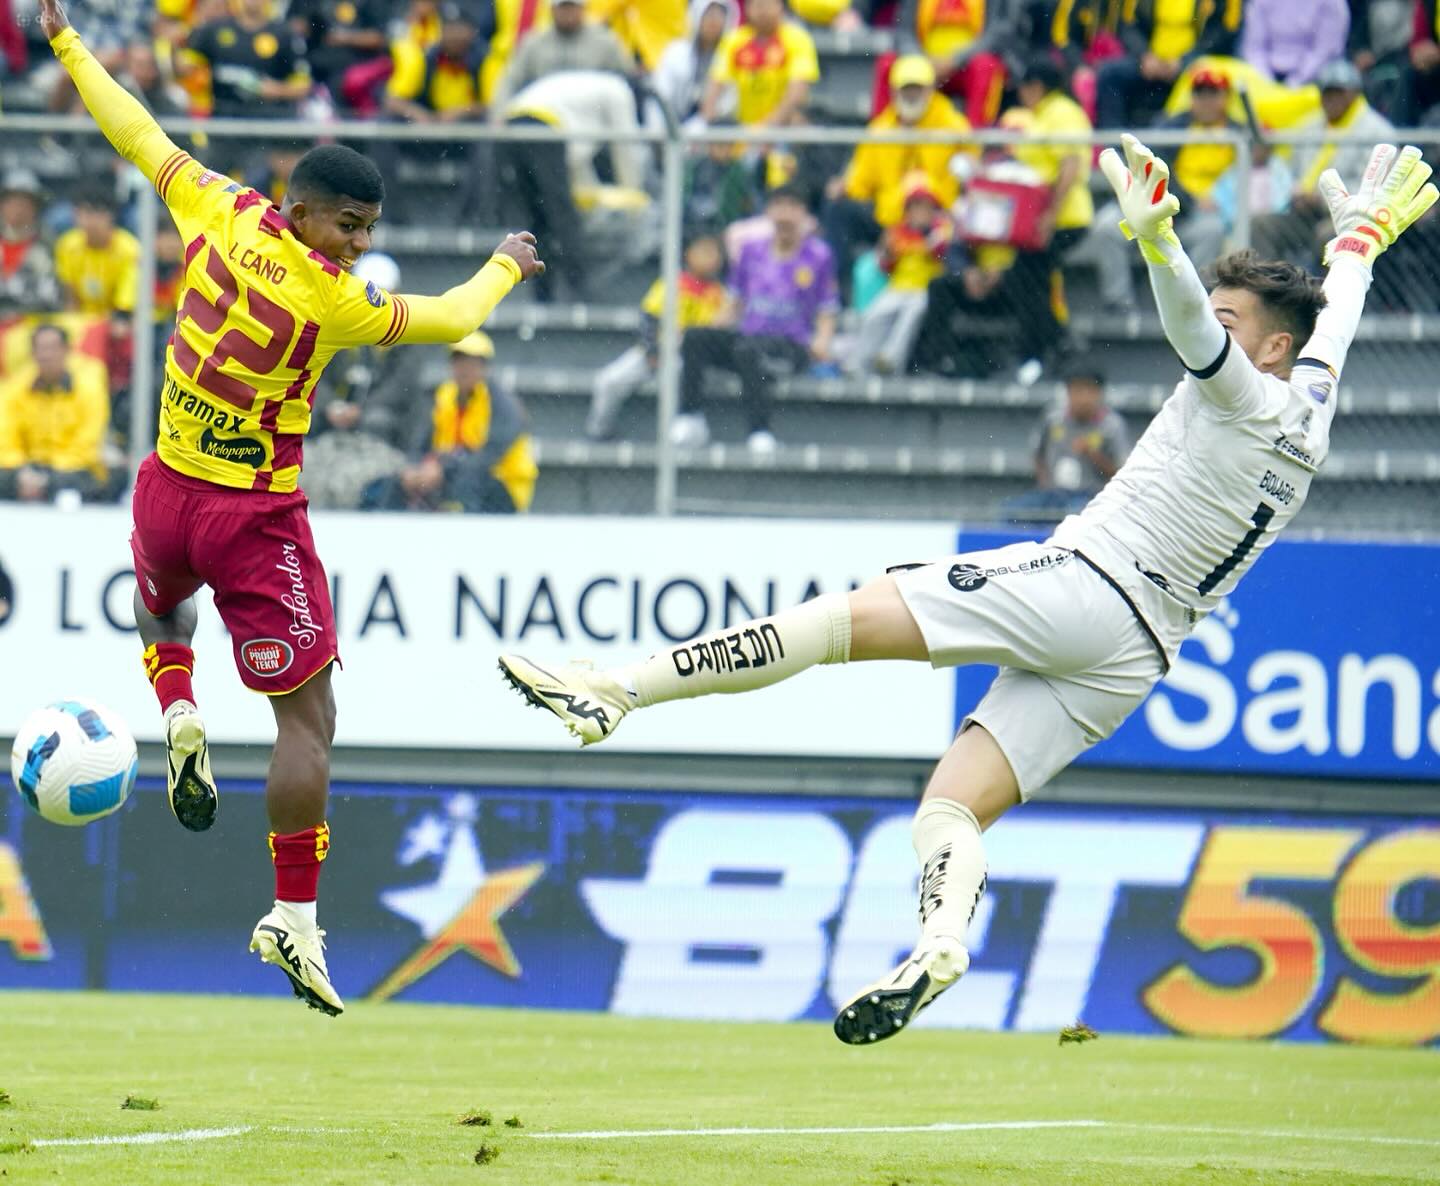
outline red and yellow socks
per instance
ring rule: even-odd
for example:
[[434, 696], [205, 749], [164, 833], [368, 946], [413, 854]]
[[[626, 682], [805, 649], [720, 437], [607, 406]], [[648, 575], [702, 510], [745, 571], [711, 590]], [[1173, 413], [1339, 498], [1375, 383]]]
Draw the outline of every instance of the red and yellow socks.
[[286, 903], [312, 903], [316, 901], [321, 865], [328, 853], [330, 842], [330, 831], [326, 823], [289, 834], [269, 833], [269, 845], [275, 868], [275, 900]]
[[192, 681], [194, 654], [189, 646], [176, 643], [156, 643], [147, 648], [143, 656], [147, 675], [154, 688], [164, 713], [177, 701], [195, 702]]

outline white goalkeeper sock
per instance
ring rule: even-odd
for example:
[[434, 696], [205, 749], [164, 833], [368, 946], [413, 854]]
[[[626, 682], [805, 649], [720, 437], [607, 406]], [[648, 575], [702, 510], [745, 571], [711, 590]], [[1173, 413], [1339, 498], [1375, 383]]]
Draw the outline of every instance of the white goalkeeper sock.
[[986, 864], [979, 822], [971, 809], [957, 802], [942, 798], [931, 798], [922, 802], [913, 820], [912, 839], [921, 868], [920, 891], [920, 913], [923, 941], [945, 936], [964, 942], [971, 919], [986, 886]]
[[848, 662], [850, 654], [851, 618], [847, 594], [826, 594], [780, 613], [696, 638], [682, 645], [662, 651], [638, 663], [608, 673], [634, 696], [636, 707], [712, 694], [728, 694], [750, 691], [777, 683], [813, 666]]

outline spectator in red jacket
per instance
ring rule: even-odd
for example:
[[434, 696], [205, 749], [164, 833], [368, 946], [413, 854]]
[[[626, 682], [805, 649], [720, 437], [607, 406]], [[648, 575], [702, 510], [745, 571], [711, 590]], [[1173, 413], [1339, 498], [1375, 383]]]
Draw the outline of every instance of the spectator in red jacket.
[[27, 66], [27, 50], [23, 34], [13, 12], [12, 0], [0, 0], [0, 82], [9, 77], [18, 78], [25, 73]]
[[1392, 122], [1401, 127], [1413, 127], [1425, 122], [1427, 113], [1440, 103], [1440, 5], [1433, 0], [1415, 0], [1412, 36], [1409, 49], [1409, 63], [1401, 78], [1391, 116]]

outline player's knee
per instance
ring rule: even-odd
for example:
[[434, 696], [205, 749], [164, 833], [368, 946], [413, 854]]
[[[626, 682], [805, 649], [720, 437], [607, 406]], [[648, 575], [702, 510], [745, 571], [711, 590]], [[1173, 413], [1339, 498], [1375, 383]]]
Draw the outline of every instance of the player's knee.
[[279, 731], [301, 741], [311, 741], [327, 752], [333, 742], [336, 726], [336, 707], [327, 669], [291, 693], [276, 697], [273, 702]]
[[330, 681], [326, 677], [317, 692], [317, 703], [315, 707], [316, 731], [328, 751], [333, 742], [336, 730], [336, 720], [337, 716], [336, 705]]

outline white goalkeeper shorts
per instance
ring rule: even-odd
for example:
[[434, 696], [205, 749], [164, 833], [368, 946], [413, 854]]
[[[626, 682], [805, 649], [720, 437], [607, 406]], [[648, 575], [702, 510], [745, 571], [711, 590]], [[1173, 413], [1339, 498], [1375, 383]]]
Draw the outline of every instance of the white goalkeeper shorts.
[[1144, 699], [1166, 669], [1158, 646], [1123, 594], [1102, 573], [1070, 549], [1028, 541], [989, 551], [964, 554], [894, 574], [899, 589], [924, 637], [932, 665], [940, 669], [968, 664], [995, 664], [1002, 670], [960, 728], [979, 723], [995, 738], [1016, 776], [1022, 797], [1028, 799], [1088, 748], [1112, 734]]

